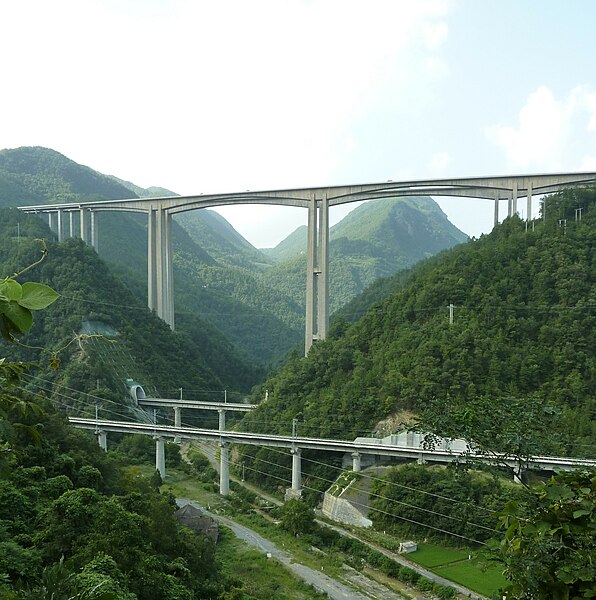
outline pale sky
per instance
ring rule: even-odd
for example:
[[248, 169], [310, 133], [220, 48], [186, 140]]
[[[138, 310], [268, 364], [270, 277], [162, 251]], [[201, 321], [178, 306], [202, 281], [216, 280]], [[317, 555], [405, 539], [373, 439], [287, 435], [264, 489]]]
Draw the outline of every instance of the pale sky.
[[[0, 149], [31, 145], [51, 147], [77, 162], [147, 187], [161, 185], [182, 195], [426, 178], [596, 170], [596, 0], [0, 0], [1, 36]], [[226, 208], [221, 211], [240, 233], [258, 247], [273, 246], [306, 220], [305, 210], [256, 206]], [[452, 221], [466, 233], [476, 236], [492, 228], [492, 202], [437, 199]], [[337, 221], [348, 209], [333, 209], [331, 221]]]

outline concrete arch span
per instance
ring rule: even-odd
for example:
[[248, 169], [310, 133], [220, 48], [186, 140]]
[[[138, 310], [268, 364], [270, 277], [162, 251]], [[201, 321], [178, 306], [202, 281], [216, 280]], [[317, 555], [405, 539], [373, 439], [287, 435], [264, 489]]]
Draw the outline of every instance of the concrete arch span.
[[508, 201], [508, 216], [516, 214], [518, 198], [527, 197], [527, 215], [532, 215], [532, 196], [555, 192], [571, 186], [596, 185], [596, 173], [556, 173], [551, 174], [521, 175], [381, 182], [377, 183], [259, 191], [103, 201], [18, 207], [25, 212], [58, 214], [58, 238], [62, 239], [62, 217], [64, 212], [79, 211], [81, 239], [89, 241], [87, 220], [90, 220], [91, 243], [97, 250], [97, 230], [96, 213], [102, 211], [146, 212], [148, 216], [148, 306], [174, 329], [173, 258], [171, 234], [171, 215], [203, 208], [213, 208], [221, 206], [258, 204], [300, 207], [308, 209], [308, 238], [307, 253], [305, 353], [317, 339], [326, 339], [328, 324], [329, 207], [358, 201], [406, 196], [444, 196], [474, 198], [494, 201], [494, 224], [498, 223], [500, 201]]

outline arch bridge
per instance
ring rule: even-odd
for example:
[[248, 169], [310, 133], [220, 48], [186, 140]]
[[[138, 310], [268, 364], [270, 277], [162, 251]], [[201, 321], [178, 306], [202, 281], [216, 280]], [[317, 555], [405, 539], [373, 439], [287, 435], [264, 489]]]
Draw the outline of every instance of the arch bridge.
[[314, 342], [327, 337], [329, 318], [328, 298], [329, 278], [329, 207], [366, 200], [421, 195], [475, 198], [494, 202], [494, 224], [499, 223], [499, 201], [506, 200], [508, 204], [507, 216], [518, 213], [518, 200], [525, 197], [527, 204], [526, 215], [532, 215], [532, 196], [555, 192], [570, 187], [596, 185], [596, 173], [560, 173], [548, 174], [420, 180], [305, 188], [153, 198], [141, 198], [18, 207], [26, 213], [47, 213], [51, 227], [54, 214], [59, 242], [66, 238], [65, 215], [69, 216], [69, 235], [75, 236], [75, 215], [78, 215], [78, 234], [97, 250], [98, 244], [97, 213], [104, 211], [142, 212], [148, 214], [148, 306], [174, 329], [174, 293], [171, 227], [172, 215], [197, 209], [231, 205], [263, 204], [302, 207], [308, 210], [305, 354]]

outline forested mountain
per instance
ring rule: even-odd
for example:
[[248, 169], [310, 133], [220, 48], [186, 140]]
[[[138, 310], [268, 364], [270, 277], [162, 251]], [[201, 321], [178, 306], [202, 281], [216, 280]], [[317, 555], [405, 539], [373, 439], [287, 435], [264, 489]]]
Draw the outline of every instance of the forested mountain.
[[238, 267], [257, 272], [267, 269], [272, 263], [262, 252], [254, 247], [237, 232], [223, 217], [213, 210], [205, 209], [178, 214], [175, 218], [195, 242], [202, 247], [222, 265]]
[[[286, 249], [277, 255], [291, 258], [277, 264], [236, 232], [226, 220], [214, 211], [203, 210], [175, 216], [173, 224], [176, 323], [186, 328], [195, 314], [216, 329], [246, 357], [262, 365], [278, 364], [291, 348], [302, 346], [304, 327], [306, 261], [299, 249], [302, 232], [298, 231], [279, 246]], [[378, 278], [392, 274], [419, 259], [463, 240], [465, 236], [450, 224], [438, 206], [429, 198], [393, 199], [364, 204], [332, 229], [330, 253], [330, 310], [336, 310]], [[143, 188], [113, 176], [106, 176], [77, 164], [53, 150], [37, 147], [0, 151], [0, 206], [154, 196], [176, 194], [162, 188]], [[143, 215], [120, 213], [98, 213], [98, 253], [139, 300], [146, 298], [147, 242], [146, 219]]]
[[284, 262], [293, 258], [306, 252], [307, 242], [307, 235], [308, 229], [306, 225], [301, 225], [284, 239], [276, 246], [272, 248], [265, 248], [261, 251], [276, 262]]
[[[547, 220], [534, 222], [529, 229], [515, 216], [479, 239], [456, 247], [415, 266], [405, 282], [400, 277], [394, 284], [400, 290], [373, 306], [354, 325], [342, 320], [333, 323], [333, 338], [315, 345], [306, 359], [294, 358], [263, 386], [270, 399], [245, 419], [249, 428], [285, 428], [297, 414], [311, 434], [354, 436], [353, 430], [374, 429], [379, 420], [404, 411], [444, 413], [445, 421], [462, 417], [481, 400], [496, 408], [511, 398], [528, 399], [528, 407], [543, 404], [553, 411], [552, 434], [538, 441], [539, 451], [594, 456], [596, 367], [594, 336], [596, 298], [594, 254], [596, 231], [596, 191], [576, 190], [554, 195], [547, 200]], [[584, 208], [582, 221], [574, 221], [576, 207]], [[449, 304], [454, 304], [453, 325], [449, 321]], [[568, 219], [565, 229], [558, 220]]]
[[102, 452], [92, 437], [67, 425], [65, 418], [51, 403], [24, 393], [11, 381], [5, 364], [0, 366], [0, 421], [2, 428], [0, 453], [0, 597], [7, 600], [66, 598], [74, 599], [169, 600], [176, 598], [216, 598], [233, 584], [217, 563], [214, 544], [207, 538], [179, 525], [175, 518], [175, 501], [172, 495], [159, 494], [160, 477], [145, 477], [125, 470], [126, 461], [113, 452]]
[[[330, 230], [330, 309], [333, 313], [381, 277], [387, 277], [411, 265], [440, 251], [465, 241], [468, 237], [451, 224], [435, 201], [425, 196], [391, 198], [367, 202], [356, 208]], [[277, 285], [298, 303], [304, 305], [304, 284], [306, 265], [306, 228], [299, 228], [268, 254], [280, 262], [262, 276], [272, 285]]]
[[72, 161], [55, 151], [40, 147], [22, 147], [16, 149], [0, 150], [0, 207], [33, 204], [54, 203], [114, 199], [122, 199], [131, 197], [130, 190], [107, 176]]
[[[214, 328], [195, 316], [187, 316], [182, 332], [173, 332], [119, 281], [92, 249], [75, 237], [60, 244], [48, 243], [48, 256], [40, 265], [23, 275], [24, 280], [31, 279], [50, 285], [62, 295], [58, 302], [39, 315], [25, 341], [27, 346], [11, 347], [10, 352], [15, 359], [34, 360], [39, 348], [44, 348], [45, 357], [42, 361], [41, 378], [59, 384], [54, 392], [59, 394], [68, 388], [85, 392], [100, 386], [111, 390], [112, 397], [122, 398], [125, 377], [136, 377], [145, 385], [166, 395], [181, 387], [194, 391], [228, 389], [246, 393], [260, 376]], [[36, 261], [41, 249], [35, 238], [50, 238], [47, 226], [34, 216], [24, 215], [15, 209], [1, 209], [0, 214], [0, 273], [11, 274]], [[97, 327], [115, 332], [114, 343], [93, 339], [81, 344], [69, 344], [75, 334], [93, 332]], [[55, 372], [46, 365], [49, 356], [61, 348], [66, 348], [58, 354], [63, 366]]]
[[[291, 303], [286, 297], [258, 282], [253, 272], [267, 265], [268, 260], [245, 240], [221, 217], [212, 211], [201, 211], [197, 216], [179, 217], [189, 228], [183, 228], [176, 217], [173, 223], [174, 264], [177, 320], [179, 326], [188, 327], [196, 315], [202, 316], [205, 329], [213, 333], [218, 330], [224, 344], [233, 344], [240, 353], [255, 363], [264, 364], [284, 356], [288, 349], [301, 341], [302, 327], [295, 324], [295, 316], [301, 309], [290, 309]], [[108, 177], [80, 165], [50, 149], [36, 147], [1, 151], [0, 156], [0, 206], [13, 206], [24, 204], [127, 198], [160, 194], [176, 195], [161, 188], [144, 189], [112, 176]], [[99, 254], [139, 301], [146, 301], [147, 242], [146, 219], [141, 215], [121, 213], [100, 213], [98, 217], [99, 241]], [[98, 182], [97, 193], [93, 194], [94, 182]]]

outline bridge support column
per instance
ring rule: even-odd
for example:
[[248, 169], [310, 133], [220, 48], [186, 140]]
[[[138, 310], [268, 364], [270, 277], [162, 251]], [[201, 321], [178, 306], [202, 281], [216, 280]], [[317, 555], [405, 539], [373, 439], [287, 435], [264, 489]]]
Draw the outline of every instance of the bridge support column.
[[218, 409], [219, 417], [219, 431], [225, 431], [225, 417], [226, 413], [225, 409]]
[[424, 454], [420, 453], [417, 460], [417, 464], [422, 465], [426, 464], [426, 460]]
[[361, 470], [361, 456], [359, 452], [355, 452], [351, 454], [352, 458], [352, 471], [355, 472], [360, 472]]
[[165, 441], [163, 437], [155, 436], [156, 444], [156, 469], [159, 473], [162, 479], [164, 479], [166, 475], [165, 460]]
[[[177, 429], [181, 427], [181, 413], [182, 407], [178, 406], [174, 406], [174, 425]], [[174, 438], [174, 442], [179, 443], [181, 442], [181, 439], [179, 435]]]
[[74, 237], [74, 214], [72, 210], [68, 212], [69, 216], [69, 237], [72, 238]]
[[494, 208], [494, 226], [497, 226], [499, 222], [499, 203], [500, 199], [499, 196], [499, 192], [497, 192], [495, 197]]
[[156, 257], [156, 210], [151, 206], [148, 211], [148, 221], [147, 226], [148, 248], [147, 256], [148, 270], [147, 277], [148, 285], [148, 308], [153, 311], [157, 309], [157, 288]]
[[518, 210], [517, 211], [518, 191], [518, 187], [517, 180], [513, 182], [512, 195], [512, 214], [517, 214]]
[[81, 207], [79, 211], [80, 219], [80, 238], [84, 241], [82, 242], [88, 243], [87, 222], [86, 215], [87, 217], [87, 209]]
[[328, 252], [329, 240], [329, 204], [327, 196], [320, 200], [313, 196], [309, 205], [308, 212], [307, 269], [306, 296], [305, 356], [315, 341], [326, 339], [329, 319], [328, 310], [329, 258]]
[[100, 430], [96, 432], [99, 446], [102, 450], [107, 451], [107, 432], [102, 430]]
[[58, 242], [60, 242], [64, 241], [64, 222], [63, 218], [64, 214], [62, 209], [58, 209], [57, 214], [57, 228]]
[[220, 442], [220, 495], [225, 496], [229, 495], [229, 451], [228, 444], [224, 442]]
[[291, 450], [292, 456], [292, 481], [290, 490], [287, 490], [286, 495], [286, 499], [296, 498], [300, 498], [302, 493], [301, 478], [301, 451], [298, 447]]
[[171, 215], [161, 208], [149, 209], [148, 230], [148, 303], [150, 308], [156, 310], [158, 316], [164, 320], [174, 330], [173, 262], [173, 256], [171, 234]]
[[514, 473], [513, 476], [513, 482], [517, 484], [522, 485], [523, 483], [521, 476], [521, 472], [520, 474]]
[[533, 192], [532, 185], [531, 181], [528, 185], [527, 192], [527, 213], [526, 220], [529, 222], [532, 218], [532, 198]]
[[93, 209], [90, 213], [91, 231], [91, 244], [95, 251], [98, 252], [98, 230], [97, 213]]

